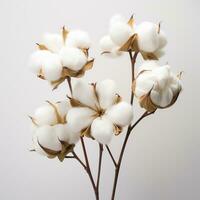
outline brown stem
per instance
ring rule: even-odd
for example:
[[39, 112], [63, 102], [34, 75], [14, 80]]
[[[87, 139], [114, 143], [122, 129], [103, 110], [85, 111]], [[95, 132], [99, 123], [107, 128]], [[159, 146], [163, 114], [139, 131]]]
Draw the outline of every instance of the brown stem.
[[72, 153], [74, 157], [84, 168], [86, 171], [86, 166], [85, 165], [75, 152], [73, 151]]
[[99, 186], [101, 171], [102, 162], [103, 150], [103, 145], [99, 143], [99, 161], [98, 170], [97, 181], [96, 188], [99, 195]]
[[111, 151], [108, 145], [106, 145], [106, 148], [112, 160], [115, 167], [117, 166], [117, 164]]
[[125, 138], [122, 148], [118, 162], [116, 168], [115, 172], [115, 176], [113, 188], [112, 197], [111, 199], [114, 200], [115, 196], [117, 183], [120, 169], [122, 161], [122, 160], [124, 153], [129, 137], [131, 133], [131, 132], [138, 123], [144, 118], [154, 113], [155, 112], [150, 112], [150, 114], [147, 110], [132, 126], [130, 125], [129, 125], [126, 136], [125, 137]]
[[82, 146], [85, 159], [86, 165], [86, 170], [89, 176], [90, 180], [92, 184], [93, 189], [95, 194], [96, 200], [99, 200], [99, 194], [97, 188], [95, 184], [94, 179], [92, 175], [89, 162], [86, 149], [84, 141], [84, 139], [85, 138], [81, 137], [81, 142]]
[[[120, 154], [119, 159], [116, 166], [115, 170], [115, 174], [114, 179], [112, 195], [111, 200], [114, 200], [115, 196], [116, 190], [118, 179], [120, 169], [123, 156], [128, 139], [131, 132], [131, 125], [129, 125], [127, 131], [125, 138]], [[129, 55], [131, 62], [131, 68], [132, 72], [131, 87], [132, 85], [132, 84], [135, 79], [135, 66], [136, 60], [138, 53], [139, 52], [135, 52], [133, 57], [132, 51], [130, 49], [129, 54]], [[133, 105], [134, 95], [132, 91], [132, 87], [131, 90], [131, 95], [130, 104]]]
[[[133, 81], [134, 83], [135, 77], [135, 64], [138, 53], [139, 52], [135, 52], [133, 57], [132, 52], [133, 51], [129, 51], [129, 54], [131, 62], [132, 76], [131, 82], [132, 80], [131, 85], [132, 86]], [[131, 90], [131, 101], [130, 99], [131, 106], [133, 104], [134, 96], [133, 92], [132, 91], [132, 87]]]

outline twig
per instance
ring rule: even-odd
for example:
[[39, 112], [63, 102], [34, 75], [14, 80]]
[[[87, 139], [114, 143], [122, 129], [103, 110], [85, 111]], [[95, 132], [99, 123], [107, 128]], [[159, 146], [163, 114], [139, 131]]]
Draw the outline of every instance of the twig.
[[99, 186], [101, 171], [102, 162], [103, 150], [103, 145], [99, 143], [99, 162], [98, 169], [97, 182], [96, 187], [99, 195]]
[[78, 156], [74, 151], [72, 153], [74, 157], [84, 168], [86, 171], [86, 166]]
[[106, 145], [106, 148], [112, 160], [115, 167], [117, 166], [117, 164], [114, 158], [114, 156], [113, 156], [111, 151], [108, 145]]
[[84, 139], [85, 138], [81, 137], [81, 142], [84, 155], [86, 164], [86, 170], [88, 174], [92, 184], [93, 189], [95, 193], [96, 200], [99, 200], [99, 195], [95, 184], [94, 179], [92, 175], [89, 162], [86, 149], [85, 146]]

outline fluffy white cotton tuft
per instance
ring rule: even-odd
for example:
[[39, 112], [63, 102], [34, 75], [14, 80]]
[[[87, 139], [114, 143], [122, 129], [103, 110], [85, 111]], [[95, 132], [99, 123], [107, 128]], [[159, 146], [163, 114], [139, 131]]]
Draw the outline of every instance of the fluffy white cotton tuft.
[[124, 126], [129, 125], [131, 122], [133, 118], [133, 113], [132, 106], [129, 104], [125, 102], [121, 102], [111, 107], [111, 109], [106, 112], [108, 113], [106, 113], [108, 117], [113, 123], [123, 127]]
[[106, 109], [113, 105], [116, 95], [117, 92], [116, 83], [112, 80], [107, 79], [97, 83], [96, 88], [97, 93], [99, 98], [100, 106], [104, 109]]
[[133, 33], [131, 28], [127, 23], [123, 23], [119, 22], [120, 23], [116, 23], [111, 26], [109, 32], [111, 38], [113, 42], [119, 46], [121, 46], [126, 43]]
[[29, 65], [30, 69], [33, 73], [37, 74], [41, 71], [40, 70], [44, 64], [45, 60], [47, 60], [51, 55], [51, 53], [49, 51], [45, 50], [38, 50], [31, 54], [29, 61]]
[[101, 117], [97, 118], [93, 121], [93, 122], [91, 126], [91, 135], [99, 142], [103, 144], [109, 144], [110, 140], [111, 141], [113, 134], [114, 128], [112, 123], [109, 119], [103, 118], [99, 118]]
[[79, 70], [86, 64], [87, 60], [87, 59], [84, 53], [80, 49], [72, 47], [65, 47], [61, 49], [60, 54], [61, 59], [63, 66], [64, 66], [76, 71]]
[[51, 54], [51, 56], [49, 56], [49, 58], [45, 60], [42, 70], [44, 74], [46, 80], [50, 81], [54, 81], [58, 80], [61, 76], [62, 70], [63, 69], [62, 66], [60, 59], [60, 57], [59, 56], [55, 54]]
[[67, 36], [66, 43], [67, 46], [70, 46], [75, 47], [83, 49], [86, 48], [86, 49], [90, 47], [91, 43], [90, 37], [89, 36], [87, 32], [79, 30], [72, 30], [72, 32], [71, 30]]
[[140, 50], [144, 51], [145, 52], [152, 52], [156, 51], [159, 47], [158, 27], [157, 25], [150, 22], [144, 22], [140, 24], [136, 27], [136, 32], [138, 35], [138, 43]]
[[110, 20], [110, 23], [109, 23], [111, 27], [113, 24], [120, 23], [126, 23], [126, 19], [121, 15], [119, 14], [114, 15]]
[[67, 124], [57, 124], [53, 126], [54, 132], [57, 136], [60, 141], [63, 141], [68, 142], [70, 138], [69, 133], [69, 131], [67, 127]]
[[101, 39], [99, 44], [102, 51], [104, 52], [105, 51], [112, 52], [113, 49], [117, 47], [116, 46], [111, 39], [109, 35], [105, 35], [107, 36], [102, 37], [102, 39]]
[[94, 107], [96, 103], [94, 92], [94, 90], [93, 86], [89, 84], [84, 82], [85, 81], [78, 80], [74, 86], [73, 89], [73, 98], [88, 106]]
[[147, 60], [145, 61], [144, 61], [140, 67], [138, 69], [138, 73], [139, 73], [145, 70], [152, 70], [159, 67], [159, 65], [157, 60]]
[[161, 30], [159, 34], [158, 33], [159, 43], [159, 47], [160, 49], [165, 47], [167, 43], [167, 39], [165, 33]]
[[64, 44], [64, 42], [62, 36], [60, 34], [56, 34], [46, 33], [45, 35], [44, 33], [42, 44], [46, 46], [50, 51], [55, 52], [59, 52], [62, 47]]
[[66, 119], [68, 124], [71, 128], [73, 132], [79, 132], [84, 129], [88, 127], [91, 124], [94, 117], [95, 112], [92, 110], [88, 108], [82, 107], [76, 107], [72, 108], [68, 111]]
[[62, 117], [65, 117], [67, 113], [71, 106], [70, 105], [69, 101], [65, 101], [67, 100], [63, 101], [60, 101], [56, 103], [56, 106], [59, 113]]
[[35, 150], [44, 155], [46, 154], [42, 148], [39, 146], [42, 145], [44, 147], [54, 151], [60, 151], [62, 148], [61, 144], [58, 139], [56, 133], [55, 135], [54, 128], [52, 126], [46, 125], [45, 126], [39, 127], [37, 130], [33, 140], [34, 140], [34, 142]]
[[55, 111], [52, 106], [48, 105], [43, 105], [45, 106], [42, 106], [36, 109], [35, 114], [34, 112], [34, 117], [33, 117], [36, 121], [36, 122], [39, 126], [46, 125], [54, 125], [57, 121], [57, 120], [56, 116]]

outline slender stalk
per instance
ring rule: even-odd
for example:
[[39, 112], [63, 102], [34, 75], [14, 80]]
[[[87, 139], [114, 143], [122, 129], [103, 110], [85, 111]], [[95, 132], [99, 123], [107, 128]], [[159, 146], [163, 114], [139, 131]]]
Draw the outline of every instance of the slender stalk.
[[89, 176], [90, 180], [92, 184], [93, 189], [95, 194], [96, 200], [99, 200], [99, 196], [97, 188], [95, 184], [94, 179], [92, 175], [89, 162], [86, 149], [84, 139], [85, 138], [81, 137], [81, 142], [82, 146], [85, 159], [86, 165], [86, 170]]
[[[129, 125], [127, 131], [122, 148], [120, 154], [119, 159], [116, 166], [115, 170], [115, 174], [114, 179], [112, 195], [111, 200], [114, 200], [115, 198], [116, 189], [118, 180], [119, 173], [121, 165], [122, 160], [124, 153], [127, 142], [130, 134], [132, 130], [131, 127], [131, 125]], [[131, 68], [132, 72], [131, 87], [132, 85], [132, 84], [135, 79], [135, 66], [136, 60], [138, 53], [139, 52], [135, 52], [133, 57], [132, 51], [130, 49], [129, 54], [129, 55], [131, 62]], [[131, 90], [131, 97], [130, 101], [131, 105], [133, 104], [134, 96], [133, 92], [132, 91], [132, 87]]]
[[99, 195], [99, 185], [100, 181], [101, 169], [102, 163], [103, 149], [103, 145], [99, 143], [99, 159], [98, 172], [97, 179], [96, 188]]
[[75, 152], [73, 151], [72, 153], [74, 157], [84, 168], [86, 171], [86, 166], [85, 165]]
[[117, 164], [111, 151], [108, 145], [106, 145], [106, 148], [112, 160], [115, 167], [117, 167]]

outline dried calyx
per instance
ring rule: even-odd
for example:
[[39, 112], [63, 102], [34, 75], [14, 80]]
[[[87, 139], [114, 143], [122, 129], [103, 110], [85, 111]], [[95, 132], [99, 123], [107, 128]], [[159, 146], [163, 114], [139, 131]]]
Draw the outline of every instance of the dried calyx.
[[117, 15], [111, 18], [110, 25], [109, 34], [103, 37], [100, 41], [100, 46], [103, 54], [117, 55], [121, 55], [121, 52], [128, 52], [132, 51], [136, 52], [140, 52], [145, 60], [156, 60], [164, 54], [163, 48], [164, 48], [167, 42], [166, 37], [164, 33], [161, 29], [161, 24], [156, 24], [149, 22], [143, 22], [137, 26], [132, 15], [128, 22], [120, 15]]
[[49, 81], [55, 89], [60, 84], [68, 77], [74, 77], [79, 78], [83, 76], [87, 70], [91, 69], [93, 66], [94, 59], [89, 57], [89, 50], [91, 43], [89, 36], [86, 32], [78, 30], [70, 31], [67, 30], [63, 27], [61, 34], [52, 34], [48, 33], [44, 35], [42, 43], [40, 45], [37, 42], [38, 50], [31, 55], [30, 60], [30, 66], [33, 72], [36, 73], [39, 78], [44, 79]]

